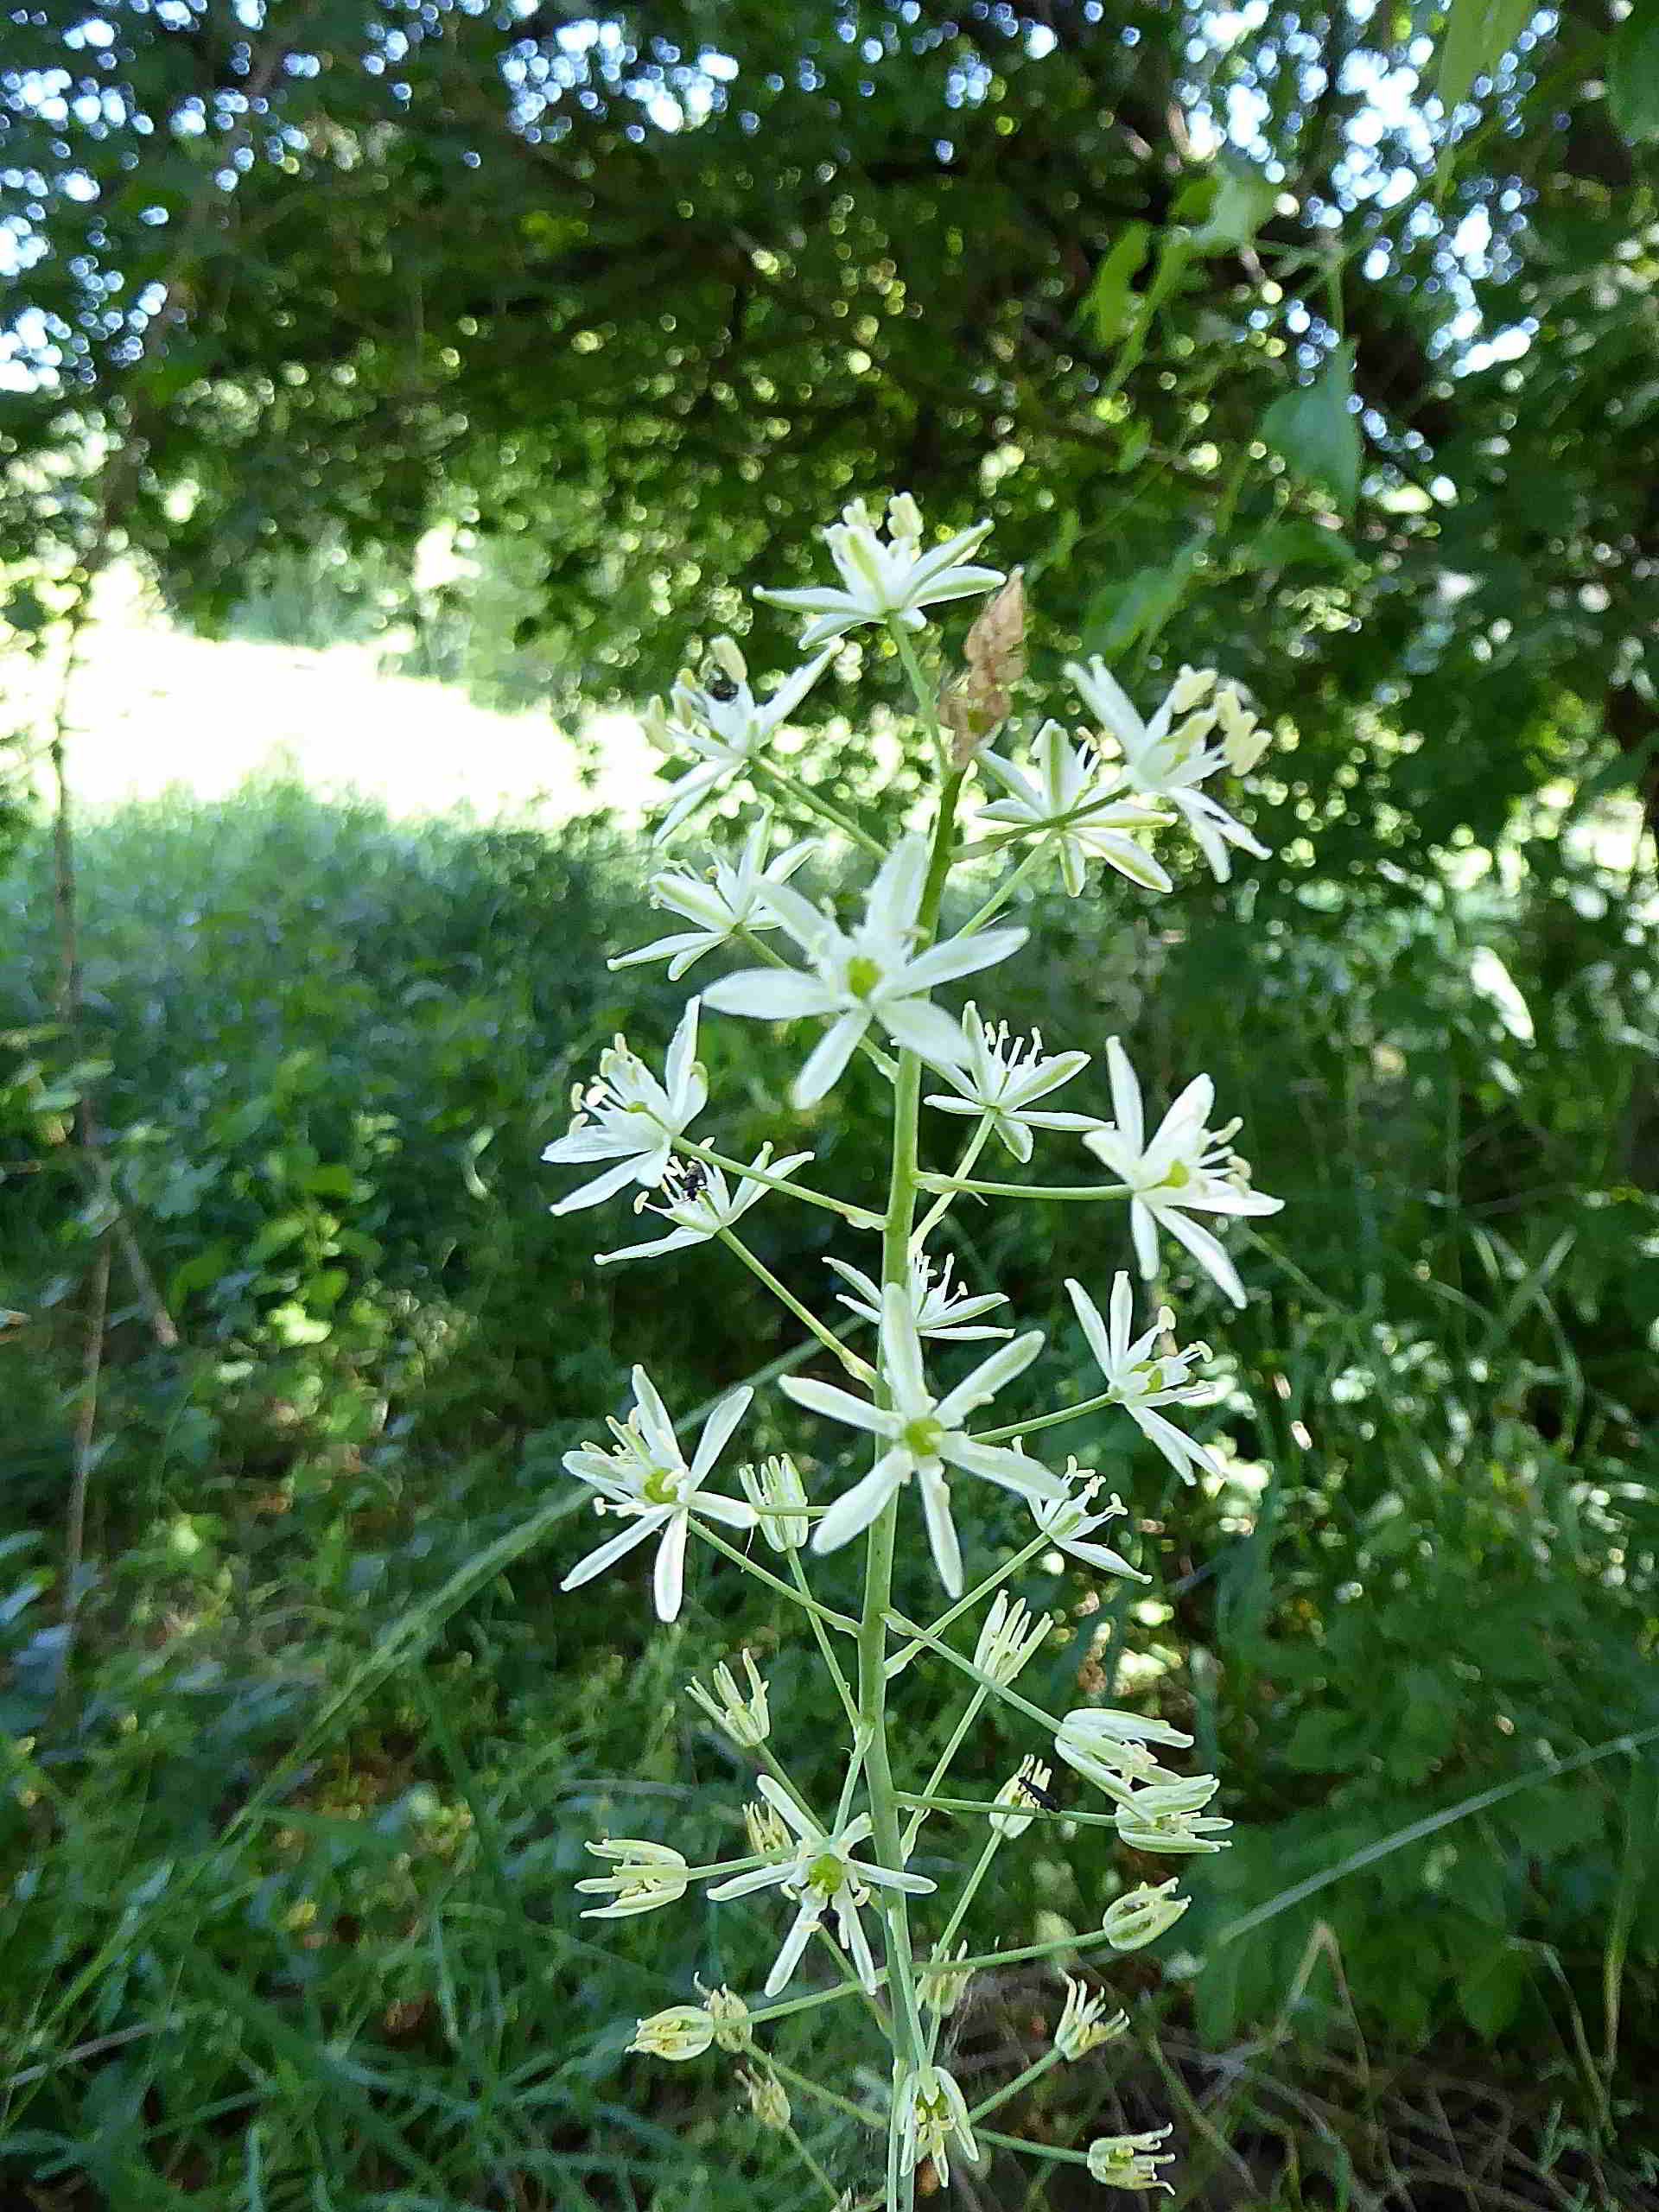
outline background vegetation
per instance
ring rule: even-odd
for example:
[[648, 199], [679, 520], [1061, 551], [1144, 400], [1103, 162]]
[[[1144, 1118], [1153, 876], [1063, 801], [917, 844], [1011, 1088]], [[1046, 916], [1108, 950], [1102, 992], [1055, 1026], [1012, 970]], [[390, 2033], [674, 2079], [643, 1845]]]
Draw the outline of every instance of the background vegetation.
[[[1255, 818], [1275, 861], [1109, 930], [1093, 901], [1035, 903], [1026, 1019], [1083, 1042], [1122, 1029], [1156, 1082], [1208, 1067], [1286, 1213], [1254, 1255], [1255, 1302], [1226, 1326], [1225, 1484], [1173, 1497], [1111, 1425], [1074, 1440], [1129, 1497], [1168, 1603], [1097, 1609], [1083, 1578], [1034, 1571], [1024, 1594], [1067, 1612], [1046, 1693], [1149, 1669], [1212, 1751], [1242, 1829], [1162, 1964], [1134, 1961], [1135, 2050], [1071, 2075], [1026, 2124], [1065, 2139], [1173, 2111], [1191, 2204], [1643, 2207], [1658, 2191], [1655, 1389], [1654, 804], [1656, 50], [1642, 10], [1074, 5], [552, 7], [163, 4], [16, 10], [0, 88], [11, 291], [0, 550], [16, 657], [44, 680], [92, 652], [94, 583], [118, 556], [156, 576], [181, 620], [260, 635], [408, 635], [412, 664], [511, 701], [601, 702], [648, 687], [810, 554], [808, 528], [854, 492], [907, 481], [943, 521], [988, 510], [1033, 585], [1039, 673], [1082, 642], [1142, 688], [1179, 660], [1217, 660], [1290, 722]], [[704, 2077], [637, 2074], [620, 2050], [632, 2014], [755, 1968], [766, 1933], [732, 1908], [589, 1935], [569, 1891], [584, 1834], [669, 1821], [720, 1842], [736, 1776], [677, 1688], [696, 1656], [778, 1634], [763, 1605], [713, 1578], [667, 1636], [607, 1593], [553, 1596], [575, 1533], [559, 1454], [618, 1399], [624, 1350], [692, 1402], [781, 1355], [788, 1341], [744, 1276], [588, 1268], [615, 1222], [552, 1221], [537, 1154], [606, 1037], [661, 1043], [677, 995], [604, 957], [645, 933], [644, 856], [614, 829], [407, 824], [273, 785], [215, 808], [175, 798], [79, 827], [75, 974], [65, 971], [61, 855], [29, 792], [35, 758], [73, 764], [71, 711], [15, 733], [0, 1123], [11, 1330], [0, 1348], [4, 1459], [5, 2188], [35, 2207], [721, 2207], [792, 2194]], [[837, 1186], [868, 1178], [883, 1143], [874, 1091], [831, 1120], [790, 1114], [781, 1041], [729, 1023], [709, 1035], [731, 1141], [810, 1141]], [[963, 1267], [1041, 1314], [1062, 1276], [1111, 1266], [1096, 1226], [1032, 1212], [959, 1229]], [[1084, 1834], [1008, 1860], [1008, 1930], [1080, 1925], [1104, 1902], [1108, 1861]], [[1012, 1978], [963, 2021], [963, 2070], [1014, 2066], [1053, 2007], [1042, 1981]], [[803, 741], [805, 767], [877, 820], [906, 780], [861, 788], [833, 719]], [[823, 1297], [824, 1253], [757, 1212], [763, 1256], [802, 1296]], [[1060, 1314], [1032, 1395], [1082, 1395]], [[857, 2140], [815, 2119], [825, 2166], [855, 2181]], [[461, 566], [433, 585], [416, 556], [438, 534]], [[1001, 1780], [1017, 1747], [986, 1731], [982, 1781]]]

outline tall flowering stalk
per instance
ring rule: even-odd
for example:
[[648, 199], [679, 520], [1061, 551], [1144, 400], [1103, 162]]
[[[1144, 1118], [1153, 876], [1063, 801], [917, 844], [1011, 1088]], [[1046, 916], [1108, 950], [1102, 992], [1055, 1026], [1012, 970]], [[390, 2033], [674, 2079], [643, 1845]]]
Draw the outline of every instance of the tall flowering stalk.
[[[771, 1966], [754, 2002], [723, 1988], [639, 2022], [630, 2048], [671, 2062], [740, 2053], [739, 2079], [756, 2121], [787, 2138], [830, 2200], [908, 2212], [924, 2161], [941, 2185], [1000, 2145], [1073, 2162], [1111, 2190], [1164, 2189], [1165, 2129], [1065, 2151], [990, 2132], [985, 2118], [1052, 2064], [1074, 2061], [1122, 2029], [1104, 1993], [1070, 1977], [1047, 2053], [973, 2107], [949, 2069], [945, 2024], [975, 1974], [1000, 1961], [960, 1933], [996, 1853], [1043, 1819], [1102, 1825], [1136, 1854], [1186, 1859], [1225, 1847], [1215, 1778], [1168, 1764], [1192, 1739], [1157, 1715], [1091, 1706], [1047, 1714], [1014, 1686], [1049, 1629], [1000, 1586], [1056, 1548], [1102, 1576], [1148, 1579], [1090, 1533], [1124, 1510], [1077, 1461], [1050, 1465], [1046, 1431], [1109, 1408], [1187, 1480], [1214, 1465], [1182, 1419], [1209, 1401], [1206, 1344], [1182, 1344], [1167, 1304], [1141, 1311], [1125, 1268], [1066, 1286], [1102, 1389], [1069, 1407], [997, 1427], [988, 1408], [1042, 1351], [1041, 1332], [965, 1325], [1007, 1303], [993, 1285], [959, 1288], [936, 1244], [958, 1196], [1122, 1205], [1123, 1251], [1154, 1279], [1165, 1230], [1235, 1303], [1246, 1294], [1220, 1236], [1193, 1219], [1274, 1212], [1230, 1146], [1237, 1123], [1211, 1128], [1214, 1086], [1196, 1075], [1155, 1120], [1120, 1040], [1104, 1041], [1104, 1114], [1083, 1110], [1087, 1051], [1054, 1052], [981, 1016], [987, 973], [1020, 951], [1027, 931], [999, 917], [1022, 883], [1053, 875], [1071, 895], [1120, 875], [1144, 899], [1167, 891], [1194, 838], [1212, 868], [1256, 844], [1198, 782], [1256, 761], [1267, 741], [1238, 691], [1186, 670], [1147, 726], [1098, 662], [1068, 671], [1102, 730], [1010, 721], [1025, 661], [1021, 583], [977, 561], [988, 524], [931, 543], [913, 499], [899, 496], [880, 518], [856, 503], [828, 533], [836, 584], [760, 595], [806, 618], [803, 663], [760, 705], [730, 641], [652, 718], [659, 744], [686, 765], [659, 836], [676, 836], [721, 793], [753, 802], [742, 851], [703, 876], [678, 856], [652, 880], [655, 903], [695, 927], [626, 956], [686, 966], [724, 950], [734, 964], [688, 1002], [660, 1079], [619, 1037], [546, 1159], [590, 1173], [554, 1209], [598, 1207], [632, 1183], [671, 1233], [595, 1255], [641, 1262], [705, 1242], [725, 1244], [788, 1308], [836, 1376], [785, 1376], [780, 1410], [816, 1419], [827, 1457], [853, 1433], [869, 1439], [870, 1464], [830, 1495], [812, 1496], [792, 1456], [733, 1465], [755, 1393], [743, 1383], [721, 1397], [690, 1452], [644, 1369], [632, 1370], [632, 1412], [564, 1463], [621, 1527], [569, 1568], [567, 1588], [609, 1570], [639, 1574], [649, 1547], [655, 1611], [673, 1620], [690, 1572], [745, 1570], [799, 1608], [847, 1732], [836, 1801], [817, 1800], [791, 1775], [788, 1731], [748, 1650], [691, 1694], [758, 1773], [738, 1858], [698, 1867], [661, 1840], [597, 1838], [590, 1916], [631, 1916], [702, 1894], [779, 1910]], [[891, 1090], [891, 1154], [884, 1201], [837, 1195], [800, 1179], [812, 1156], [769, 1141], [748, 1164], [690, 1132], [716, 1105], [696, 1053], [700, 1016], [800, 1025], [795, 1107], [816, 1107], [863, 1055]], [[773, 757], [772, 739], [849, 630], [884, 631], [907, 673], [932, 785], [926, 817], [886, 849]], [[888, 2043], [888, 2090], [881, 2109], [766, 2057], [759, 2034], [778, 2015], [838, 2000], [863, 2003]], [[773, 1276], [737, 1233], [751, 1206], [796, 1202], [838, 1216], [850, 1248], [833, 1261], [853, 1320], [816, 1314]], [[811, 849], [772, 849], [772, 802], [786, 795], [874, 867], [860, 912], [849, 920], [812, 899], [795, 880]], [[919, 1661], [962, 1693], [964, 1710], [931, 1772], [899, 1775], [887, 1699], [894, 1678]], [[1097, 1929], [1012, 1955], [1139, 1949], [1186, 1910], [1177, 1878], [1125, 1883]], [[872, 2190], [840, 2197], [795, 2130], [791, 2088], [870, 2126]], [[988, 1699], [1014, 1713], [1033, 1748], [985, 1802], [948, 1792], [950, 1764]], [[893, 1573], [899, 1544], [925, 1547], [950, 1604], [927, 1625], [894, 1610]], [[967, 633], [960, 665], [926, 670], [917, 645], [935, 605], [994, 593]], [[991, 1139], [1023, 1166], [1042, 1143], [1070, 1146], [1081, 1179], [987, 1182], [972, 1172]], [[863, 1601], [853, 1618], [813, 1593], [810, 1562], [855, 1542], [863, 1545]], [[987, 1537], [985, 1484], [1024, 1500], [1037, 1534], [999, 1556]], [[911, 1865], [928, 1821], [931, 1868], [965, 1821], [980, 1834], [954, 1889]], [[967, 1142], [950, 1173], [922, 1166], [923, 1103]], [[936, 994], [972, 976], [975, 1001], [947, 1008]], [[947, 900], [971, 872], [965, 918], [946, 926]], [[959, 1623], [977, 1637], [969, 1655], [947, 1633]], [[1064, 1811], [1050, 1789], [1058, 1770], [1073, 1794]]]

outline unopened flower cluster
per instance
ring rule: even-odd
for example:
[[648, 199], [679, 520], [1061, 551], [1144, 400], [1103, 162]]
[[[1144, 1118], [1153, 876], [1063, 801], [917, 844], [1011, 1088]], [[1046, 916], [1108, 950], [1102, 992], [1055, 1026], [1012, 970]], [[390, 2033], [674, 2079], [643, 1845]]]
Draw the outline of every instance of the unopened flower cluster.
[[[1026, 944], [1017, 899], [1047, 876], [1074, 897], [1117, 876], [1141, 905], [1168, 894], [1193, 848], [1218, 879], [1260, 844], [1210, 787], [1255, 767], [1268, 739], [1236, 685], [1184, 668], [1147, 721], [1098, 658], [1068, 667], [1069, 700], [1023, 731], [1011, 700], [1025, 669], [1020, 584], [982, 560], [988, 524], [935, 538], [905, 495], [877, 512], [855, 502], [826, 534], [835, 581], [760, 594], [803, 620], [801, 664], [760, 689], [728, 639], [649, 716], [649, 733], [675, 766], [650, 894], [671, 926], [611, 964], [726, 965], [689, 999], [660, 1068], [619, 1036], [573, 1096], [570, 1125], [543, 1156], [578, 1174], [553, 1211], [596, 1209], [628, 1191], [661, 1228], [595, 1254], [601, 1265], [658, 1261], [705, 1245], [699, 1264], [757, 1274], [811, 1335], [776, 1383], [765, 1427], [799, 1435], [798, 1455], [760, 1449], [755, 1381], [736, 1382], [699, 1419], [672, 1411], [639, 1365], [626, 1409], [564, 1459], [609, 1530], [564, 1576], [569, 1589], [648, 1555], [652, 1606], [664, 1623], [678, 1618], [690, 1573], [755, 1572], [798, 1608], [828, 1703], [791, 1713], [753, 1646], [721, 1657], [689, 1686], [694, 1705], [752, 1782], [728, 1808], [747, 1849], [701, 1864], [651, 1836], [594, 1839], [588, 1917], [628, 1917], [701, 1898], [741, 1918], [722, 1933], [721, 1956], [743, 1955], [756, 1920], [772, 1917], [769, 1966], [747, 1997], [722, 1986], [638, 2022], [630, 2049], [676, 2063], [728, 2052], [752, 2118], [791, 2143], [816, 2085], [766, 2058], [759, 2031], [804, 1988], [836, 2002], [862, 1992], [891, 2027], [890, 2102], [857, 2109], [887, 2136], [888, 2212], [907, 2203], [916, 2170], [981, 2166], [994, 2093], [973, 2106], [949, 2066], [953, 2022], [997, 1948], [958, 1934], [992, 1855], [1039, 1821], [1084, 1814], [1138, 1859], [1200, 1857], [1224, 1847], [1217, 1778], [1173, 1764], [1192, 1738], [1159, 1713], [1087, 1704], [1048, 1715], [1013, 1688], [1052, 1625], [1001, 1584], [1058, 1555], [1091, 1576], [1147, 1579], [1098, 1535], [1126, 1510], [1091, 1471], [1048, 1451], [1051, 1432], [1077, 1413], [1113, 1419], [1186, 1481], [1216, 1470], [1202, 1435], [1210, 1347], [1182, 1340], [1165, 1272], [1192, 1268], [1237, 1306], [1247, 1293], [1219, 1228], [1279, 1206], [1255, 1189], [1206, 1076], [1147, 1087], [1118, 1037], [1052, 1047], [984, 1012], [988, 976]], [[883, 632], [916, 690], [918, 750], [937, 767], [934, 814], [884, 843], [802, 781], [778, 738], [855, 631]], [[1141, 1303], [1128, 1269], [1065, 1284], [1078, 1333], [1057, 1344], [1014, 1322], [1002, 1292], [948, 1250], [950, 1211], [964, 1194], [1019, 1196], [1098, 1200], [1154, 1298]], [[978, 1710], [997, 1700], [1030, 1745], [993, 1801], [963, 1804], [944, 1775], [909, 1772], [887, 1687], [920, 1666]], [[798, 1058], [776, 1129], [747, 1160], [725, 1140], [699, 1047], [709, 1020], [785, 1024]], [[857, 1060], [893, 1097], [894, 1168], [887, 1192], [833, 1192], [815, 1179], [810, 1127]], [[816, 1300], [787, 1291], [744, 1242], [753, 1210], [796, 1203], [837, 1219], [839, 1241]], [[1176, 1873], [1152, 1884], [1129, 1875], [1095, 1929], [1050, 1949], [1134, 1952], [1169, 1929], [1188, 1907]], [[1113, 2043], [1128, 2024], [1105, 1990], [1068, 1974], [1051, 2056], [1074, 2063]], [[1077, 2159], [1111, 2190], [1163, 2189], [1164, 2130], [1096, 2141]], [[931, 1629], [893, 1617], [891, 1561], [922, 1546], [949, 1604]], [[865, 1605], [855, 1620], [812, 1594], [810, 1562], [865, 1539]], [[965, 644], [965, 673], [918, 658], [933, 608], [993, 594]], [[1078, 1380], [1065, 1407], [1009, 1421], [1007, 1393], [1043, 1355], [1063, 1355]], [[737, 799], [751, 805], [745, 834], [704, 868], [671, 840]], [[837, 1787], [821, 1795], [791, 1770], [821, 1771], [825, 1710], [845, 1732]], [[973, 1169], [988, 1144], [1029, 1182], [976, 1187]], [[999, 1492], [1029, 1516], [1027, 1540], [997, 1541]], [[868, 888], [832, 904], [822, 889], [868, 855]], [[953, 1834], [964, 1836], [954, 1905], [938, 1896]], [[783, 806], [822, 834], [784, 842], [774, 828]], [[973, 977], [965, 1005], [940, 998]], [[912, 1864], [925, 1823], [927, 1872]]]

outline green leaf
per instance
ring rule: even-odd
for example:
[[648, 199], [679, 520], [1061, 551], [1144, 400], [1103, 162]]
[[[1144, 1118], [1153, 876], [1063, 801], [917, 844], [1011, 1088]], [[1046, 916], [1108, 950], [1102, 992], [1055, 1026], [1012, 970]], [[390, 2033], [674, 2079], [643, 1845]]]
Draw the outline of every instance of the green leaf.
[[1190, 240], [1192, 250], [1200, 255], [1236, 249], [1250, 242], [1274, 210], [1280, 188], [1255, 170], [1229, 166], [1218, 171], [1207, 213]]
[[1131, 281], [1146, 262], [1151, 232], [1147, 223], [1136, 221], [1128, 225], [1100, 264], [1079, 308], [1079, 318], [1088, 318], [1096, 343], [1104, 347], [1116, 342], [1130, 325], [1139, 305], [1137, 296], [1131, 289]]
[[1237, 557], [1249, 566], [1267, 569], [1314, 564], [1338, 569], [1351, 569], [1358, 558], [1347, 537], [1341, 531], [1306, 518], [1295, 518], [1268, 525], [1242, 548]]
[[1659, 16], [1650, 9], [1636, 8], [1615, 29], [1611, 42], [1607, 72], [1607, 99], [1612, 118], [1624, 137], [1634, 145], [1659, 140]]
[[1345, 345], [1337, 349], [1312, 385], [1284, 394], [1269, 406], [1262, 420], [1261, 435], [1299, 475], [1329, 492], [1343, 512], [1351, 513], [1356, 499], [1363, 447], [1358, 423], [1351, 410], [1353, 348]]
[[1477, 77], [1491, 74], [1536, 11], [1536, 0], [1452, 0], [1439, 54], [1433, 88], [1447, 112], [1465, 99]]
[[1507, 1942], [1483, 1954], [1459, 1975], [1457, 1985], [1458, 2003], [1465, 2019], [1477, 2034], [1493, 2040], [1510, 2024], [1526, 1992], [1528, 1976], [1523, 1955], [1518, 1948]]
[[1082, 627], [1085, 651], [1112, 659], [1120, 656], [1146, 634], [1156, 635], [1179, 606], [1192, 569], [1192, 550], [1185, 549], [1166, 565], [1138, 570], [1120, 582], [1103, 586], [1090, 602]]

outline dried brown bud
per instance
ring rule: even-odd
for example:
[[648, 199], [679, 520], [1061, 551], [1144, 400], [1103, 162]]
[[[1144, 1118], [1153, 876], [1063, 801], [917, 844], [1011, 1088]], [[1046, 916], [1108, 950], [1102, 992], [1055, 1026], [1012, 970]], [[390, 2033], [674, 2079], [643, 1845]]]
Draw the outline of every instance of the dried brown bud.
[[1011, 690], [1025, 674], [1026, 609], [1022, 569], [1014, 569], [999, 592], [983, 607], [964, 640], [965, 669], [946, 686], [940, 701], [941, 721], [952, 732], [952, 765], [962, 768], [1001, 728], [1012, 707]]

